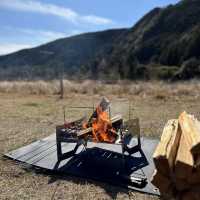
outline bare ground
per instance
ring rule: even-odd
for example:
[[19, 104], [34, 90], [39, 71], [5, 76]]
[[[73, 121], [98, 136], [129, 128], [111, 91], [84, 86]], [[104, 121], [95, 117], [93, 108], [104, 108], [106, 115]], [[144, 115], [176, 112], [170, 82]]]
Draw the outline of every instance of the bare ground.
[[[157, 87], [157, 90], [148, 88], [144, 88], [141, 93], [137, 93], [117, 92], [113, 94], [112, 92], [104, 92], [102, 89], [100, 94], [88, 94], [87, 91], [83, 93], [79, 91], [66, 93], [64, 100], [59, 100], [58, 96], [54, 94], [37, 94], [33, 95], [23, 91], [1, 92], [0, 95], [0, 151], [2, 155], [9, 151], [49, 135], [54, 132], [55, 125], [63, 122], [63, 105], [67, 106], [90, 106], [99, 101], [102, 95], [106, 95], [111, 100], [113, 108], [113, 113], [122, 113], [126, 119], [128, 116], [129, 100], [133, 109], [132, 116], [140, 118], [142, 134], [148, 136], [157, 138], [161, 135], [164, 125], [168, 119], [177, 118], [180, 113], [185, 110], [200, 118], [200, 109], [199, 82], [192, 85], [185, 84], [181, 87], [173, 86], [168, 86]], [[20, 164], [6, 159], [0, 156], [0, 199], [124, 199], [147, 200], [156, 200], [160, 198], [134, 192], [105, 184], [80, 179], [72, 177], [63, 178], [43, 174], [39, 174], [31, 170], [24, 169]], [[80, 110], [74, 109], [67, 109], [67, 118], [72, 119], [80, 116]], [[83, 115], [90, 111], [82, 110]], [[176, 94], [169, 88], [176, 89]]]

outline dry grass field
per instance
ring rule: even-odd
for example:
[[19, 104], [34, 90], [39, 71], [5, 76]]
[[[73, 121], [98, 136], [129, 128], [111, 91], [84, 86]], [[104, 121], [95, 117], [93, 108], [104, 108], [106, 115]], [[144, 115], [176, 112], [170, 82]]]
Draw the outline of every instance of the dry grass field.
[[66, 80], [64, 81], [65, 89], [65, 96], [63, 100], [59, 99], [59, 81], [46, 82], [42, 81], [32, 82], [0, 82], [0, 151], [1, 155], [0, 160], [0, 199], [62, 199], [120, 199], [149, 200], [156, 200], [160, 198], [134, 192], [105, 184], [71, 177], [64, 178], [45, 174], [39, 174], [31, 170], [26, 169], [21, 165], [6, 159], [2, 155], [9, 151], [49, 135], [54, 132], [55, 126], [63, 121], [63, 106], [66, 106], [67, 118], [71, 120], [80, 116], [80, 113], [85, 114], [89, 114], [89, 110], [68, 109], [67, 106], [91, 106], [94, 102], [95, 104], [105, 95], [111, 100], [113, 108], [113, 113], [121, 112], [126, 119], [128, 115], [129, 101], [133, 109], [132, 116], [140, 118], [142, 135], [159, 138], [162, 132], [164, 125], [168, 119], [176, 118], [184, 110], [194, 114], [200, 120], [200, 82], [196, 81], [181, 83], [171, 84], [159, 82], [139, 82], [135, 83], [127, 82], [120, 82], [116, 84], [104, 84], [91, 81], [86, 81], [82, 83], [75, 83]]

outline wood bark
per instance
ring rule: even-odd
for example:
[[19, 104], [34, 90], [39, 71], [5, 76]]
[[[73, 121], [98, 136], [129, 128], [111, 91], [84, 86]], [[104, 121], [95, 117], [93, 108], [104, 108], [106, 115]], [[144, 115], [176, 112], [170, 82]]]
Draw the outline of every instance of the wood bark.
[[166, 194], [166, 192], [169, 196], [172, 195], [173, 191], [172, 186], [170, 179], [166, 177], [156, 170], [155, 170], [153, 175], [152, 178], [151, 183], [157, 187], [158, 187], [161, 194]]
[[190, 151], [190, 145], [188, 143], [186, 138], [185, 137], [182, 133], [179, 146], [175, 162], [175, 177], [178, 179], [190, 179], [194, 165], [194, 162], [192, 154]]
[[156, 167], [158, 171], [162, 173], [163, 175], [170, 176], [171, 172], [173, 171], [173, 167], [177, 152], [177, 151], [179, 144], [181, 133], [180, 129], [178, 127], [178, 120], [172, 119], [174, 120], [169, 120], [165, 126], [162, 134], [160, 142], [157, 147], [153, 155], [153, 159]]

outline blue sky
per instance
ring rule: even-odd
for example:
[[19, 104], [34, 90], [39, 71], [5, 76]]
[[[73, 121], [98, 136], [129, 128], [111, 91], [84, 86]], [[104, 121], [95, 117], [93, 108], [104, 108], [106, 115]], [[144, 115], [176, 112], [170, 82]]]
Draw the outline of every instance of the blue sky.
[[78, 34], [81, 33], [101, 30], [114, 28], [131, 27], [145, 14], [152, 9], [156, 7], [163, 7], [167, 5], [176, 3], [180, 0], [105, 0], [0, 0], [0, 55], [6, 54], [25, 48], [33, 47], [60, 38]]

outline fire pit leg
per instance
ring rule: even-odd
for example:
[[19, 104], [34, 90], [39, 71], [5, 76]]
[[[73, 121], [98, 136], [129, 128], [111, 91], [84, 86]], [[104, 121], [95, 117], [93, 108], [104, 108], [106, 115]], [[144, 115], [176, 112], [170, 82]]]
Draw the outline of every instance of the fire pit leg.
[[62, 153], [61, 142], [58, 142], [57, 145], [57, 149], [58, 147], [57, 152], [57, 157], [58, 161], [61, 161], [68, 158], [73, 157], [76, 153], [76, 152], [78, 149], [83, 143], [77, 142], [77, 143], [73, 150], [70, 151], [65, 153]]
[[76, 145], [73, 150], [70, 151], [65, 153], [62, 152], [62, 147], [61, 143], [63, 142], [67, 142], [69, 141], [65, 140], [65, 136], [64, 138], [62, 132], [58, 129], [57, 129], [56, 133], [56, 137], [57, 153], [57, 157], [58, 161], [61, 161], [68, 158], [73, 157], [76, 153], [78, 149], [81, 145], [84, 145], [84, 147], [86, 146], [85, 141], [83, 139], [79, 140], [76, 141]]

